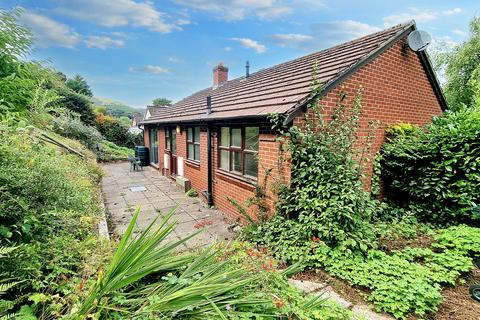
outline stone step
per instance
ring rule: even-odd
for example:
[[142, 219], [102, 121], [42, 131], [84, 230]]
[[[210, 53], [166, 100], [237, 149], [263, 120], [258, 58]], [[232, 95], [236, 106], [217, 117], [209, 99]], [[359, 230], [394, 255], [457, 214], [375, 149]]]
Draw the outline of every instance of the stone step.
[[371, 306], [365, 304], [361, 304], [355, 305], [351, 302], [345, 299], [337, 293], [336, 293], [332, 287], [325, 283], [321, 282], [316, 282], [305, 280], [300, 280], [288, 279], [289, 284], [295, 287], [301, 291], [305, 294], [317, 294], [322, 296], [320, 297], [330, 300], [343, 307], [347, 309], [351, 309], [354, 314], [358, 316], [362, 319], [373, 320], [394, 320], [394, 318], [384, 314], [380, 314], [375, 312]]

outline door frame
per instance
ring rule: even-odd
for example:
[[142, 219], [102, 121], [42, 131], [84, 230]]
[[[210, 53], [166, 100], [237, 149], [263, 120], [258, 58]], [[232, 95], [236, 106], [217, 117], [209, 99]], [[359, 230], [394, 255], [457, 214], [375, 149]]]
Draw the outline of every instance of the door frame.
[[176, 128], [174, 127], [165, 127], [165, 152], [168, 154], [169, 158], [169, 176], [173, 178], [177, 176], [178, 172], [177, 165], [177, 149], [176, 132]]
[[[152, 127], [149, 131], [149, 162], [151, 165], [158, 166], [159, 164], [159, 150], [158, 145], [159, 147], [158, 140], [158, 128], [156, 127]], [[155, 145], [152, 149], [152, 138], [155, 138], [156, 144], [156, 148]], [[156, 158], [156, 162], [152, 161]], [[154, 133], [155, 131], [155, 134], [151, 134]]]

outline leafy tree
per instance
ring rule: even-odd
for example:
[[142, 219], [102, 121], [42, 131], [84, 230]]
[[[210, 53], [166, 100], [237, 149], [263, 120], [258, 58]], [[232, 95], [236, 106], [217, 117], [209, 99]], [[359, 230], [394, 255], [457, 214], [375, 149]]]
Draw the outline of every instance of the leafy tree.
[[100, 114], [98, 113], [105, 115], [107, 114], [107, 108], [104, 106], [96, 106], [94, 107], [94, 111], [96, 114]]
[[67, 76], [62, 72], [61, 71], [57, 71], [57, 74], [60, 80], [64, 83], [67, 81]]
[[30, 52], [33, 41], [33, 37], [29, 29], [19, 24], [18, 20], [21, 10], [5, 11], [0, 9], [0, 106], [0, 115], [4, 115], [9, 112], [20, 112], [25, 110], [30, 101], [34, 86], [32, 81], [28, 76], [28, 71], [24, 64], [19, 62], [18, 58], [24, 56]]
[[93, 94], [90, 88], [90, 87], [84, 78], [77, 74], [72, 79], [68, 79], [65, 84], [69, 88], [75, 92], [81, 94], [82, 94], [92, 98]]
[[471, 106], [475, 101], [475, 97], [478, 97], [480, 92], [480, 17], [476, 17], [470, 23], [470, 30], [471, 34], [469, 39], [459, 46], [452, 52], [438, 54], [436, 61], [437, 68], [444, 71], [446, 81], [444, 90], [450, 109], [457, 110], [463, 105]]
[[165, 107], [171, 105], [172, 101], [166, 98], [162, 97], [163, 98], [157, 98], [152, 101], [153, 106], [160, 107]]
[[93, 126], [95, 125], [95, 114], [93, 110], [91, 101], [84, 95], [76, 92], [68, 88], [59, 88], [61, 97], [58, 101], [58, 106], [66, 108], [70, 110], [79, 114], [81, 119], [85, 124]]
[[17, 9], [9, 12], [0, 9], [0, 56], [1, 62], [0, 67], [4, 66], [5, 59], [14, 60], [29, 53], [33, 42], [33, 37], [31, 31], [26, 27], [19, 24], [18, 19], [21, 14], [21, 10]]
[[104, 136], [106, 140], [110, 141], [118, 145], [131, 148], [142, 143], [142, 135], [136, 135], [129, 132], [128, 130], [130, 123], [129, 119], [127, 123], [123, 123], [121, 119], [109, 115], [105, 115], [101, 113], [96, 113], [96, 126], [99, 132]]

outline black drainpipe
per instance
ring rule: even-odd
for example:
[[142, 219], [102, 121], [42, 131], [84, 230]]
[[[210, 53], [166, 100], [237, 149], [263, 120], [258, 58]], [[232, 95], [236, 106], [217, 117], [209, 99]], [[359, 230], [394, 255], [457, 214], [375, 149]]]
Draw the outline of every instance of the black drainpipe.
[[207, 200], [208, 206], [213, 206], [213, 183], [212, 174], [213, 176], [212, 167], [212, 149], [211, 151], [212, 146], [211, 127], [208, 123], [207, 128], [207, 164], [208, 168], [207, 173], [208, 178], [207, 195]]
[[[213, 177], [212, 168], [212, 155], [211, 128], [210, 124], [207, 124], [207, 177], [208, 181], [207, 192], [207, 200], [208, 206], [213, 206], [213, 182], [212, 175]], [[211, 105], [211, 96], [207, 96], [207, 115], [211, 114], [212, 110]]]

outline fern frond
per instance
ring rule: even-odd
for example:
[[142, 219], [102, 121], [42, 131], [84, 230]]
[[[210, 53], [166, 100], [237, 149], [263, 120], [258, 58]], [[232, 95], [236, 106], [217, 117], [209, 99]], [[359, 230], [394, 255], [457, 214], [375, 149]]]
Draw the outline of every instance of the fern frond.
[[11, 282], [7, 283], [0, 283], [0, 295], [4, 294], [7, 291], [11, 288], [15, 286], [15, 285], [19, 283], [20, 282]]
[[11, 313], [13, 314], [9, 314], [1, 316], [0, 315], [0, 320], [5, 320], [14, 319], [15, 314]]
[[7, 255], [11, 252], [17, 248], [15, 247], [4, 247], [0, 246], [0, 258], [5, 256]]
[[5, 312], [11, 309], [14, 305], [12, 301], [4, 300], [0, 300], [0, 315], [4, 315]]

